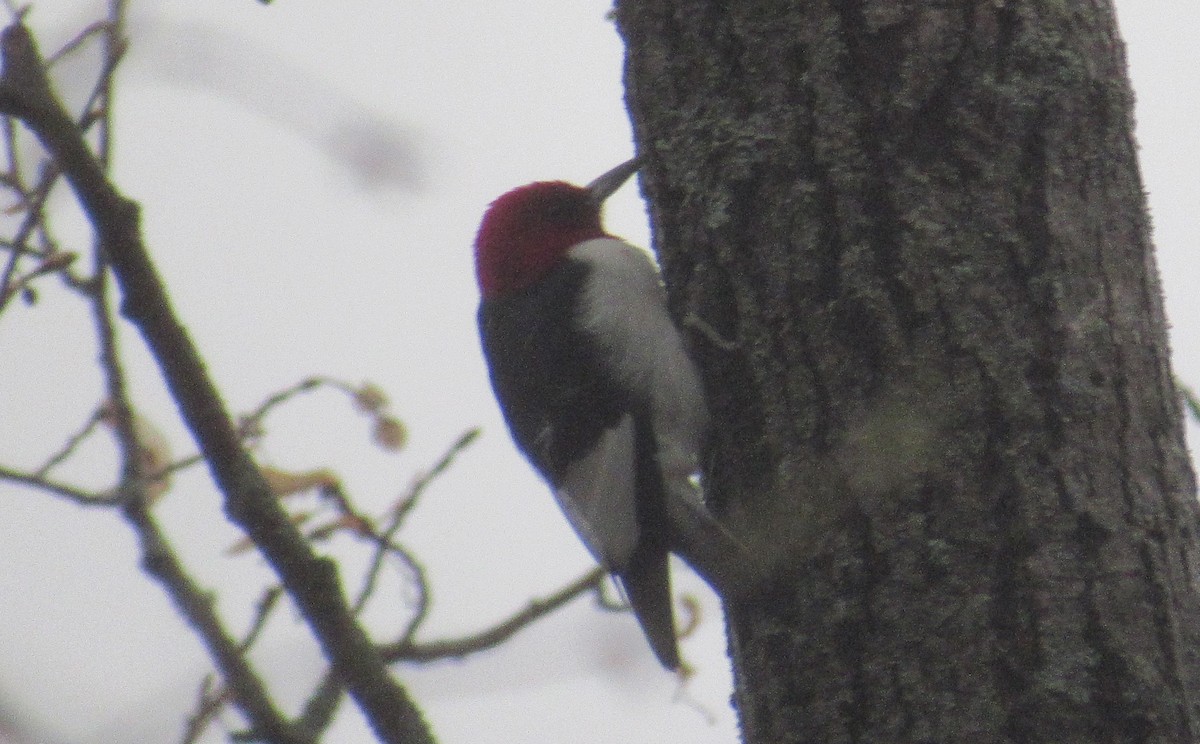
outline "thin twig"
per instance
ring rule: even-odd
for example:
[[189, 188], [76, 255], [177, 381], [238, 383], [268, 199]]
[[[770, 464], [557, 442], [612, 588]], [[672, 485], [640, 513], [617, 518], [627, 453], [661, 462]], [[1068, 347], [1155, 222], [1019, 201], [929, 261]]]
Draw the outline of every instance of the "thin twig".
[[0, 272], [0, 313], [2, 313], [6, 306], [9, 298], [16, 295], [13, 280], [23, 252], [15, 247], [11, 251], [4, 268], [3, 272]]
[[193, 744], [198, 741], [211, 723], [225, 706], [230, 698], [228, 688], [216, 686], [212, 675], [206, 675], [201, 684], [195, 711], [188, 718], [182, 739], [180, 744]]
[[257, 640], [283, 593], [282, 587], [276, 585], [267, 589], [256, 605], [256, 613], [249, 629], [244, 636], [239, 646], [243, 653], [247, 652]]
[[[91, 95], [83, 108], [82, 115], [87, 122], [98, 120], [97, 158], [106, 173], [110, 168], [113, 153], [112, 116], [112, 95], [115, 72], [126, 52], [126, 44], [124, 38], [125, 12], [126, 4], [123, 0], [110, 0], [108, 21], [103, 29], [104, 65], [97, 77], [97, 81]], [[95, 108], [98, 102], [100, 112], [99, 116], [95, 116]]]
[[[532, 600], [527, 607], [489, 629], [462, 638], [422, 643], [415, 642], [407, 632], [400, 641], [385, 646], [380, 650], [388, 662], [426, 663], [449, 658], [458, 658], [492, 648], [502, 643], [524, 628], [589, 591], [598, 591], [604, 580], [605, 571], [598, 567], [545, 598]], [[337, 708], [342, 688], [334, 675], [327, 673], [307, 702], [299, 721], [302, 728], [315, 734], [325, 729]]]
[[69, 458], [80, 444], [84, 441], [94, 432], [101, 420], [99, 408], [92, 415], [81, 429], [70, 437], [59, 451], [53, 455], [39, 468], [34, 473], [35, 477], [44, 477], [49, 474], [51, 470]]
[[389, 523], [381, 535], [355, 604], [355, 611], [361, 611], [372, 591], [383, 562], [387, 549], [407, 516], [416, 505], [420, 498], [435, 479], [449, 468], [458, 455], [473, 443], [479, 437], [480, 431], [477, 427], [466, 431], [457, 438], [430, 469], [414, 481], [407, 494], [400, 499], [397, 506], [392, 511]]
[[271, 395], [255, 409], [250, 413], [240, 417], [238, 429], [243, 439], [251, 439], [261, 427], [261, 422], [273, 409], [286, 402], [297, 395], [314, 390], [323, 384], [322, 379], [313, 377], [301, 381]]
[[115, 494], [104, 494], [90, 492], [37, 475], [16, 470], [8, 467], [0, 466], [0, 479], [17, 483], [45, 491], [67, 499], [81, 506], [92, 506], [111, 507], [120, 504], [120, 498]]
[[[196, 710], [189, 718], [182, 744], [189, 744], [199, 739], [211, 722], [232, 698], [231, 691], [227, 686], [216, 686], [210, 674], [202, 681], [202, 687]], [[256, 612], [249, 628], [238, 645], [239, 651], [243, 655], [248, 653], [263, 631], [272, 612], [283, 594], [282, 588], [277, 585], [267, 589], [256, 605]], [[296, 730], [305, 732], [307, 736], [315, 741], [317, 737], [311, 735], [310, 730], [301, 725], [294, 726]]]
[[271, 741], [292, 744], [313, 744], [312, 739], [286, 720], [271, 700], [262, 682], [249, 663], [240, 644], [228, 634], [216, 613], [212, 595], [200, 589], [187, 574], [142, 499], [134, 498], [126, 501], [122, 511], [140, 538], [143, 568], [164, 586], [181, 615], [187, 619], [204, 643], [232, 694], [232, 698], [261, 737]]
[[492, 648], [502, 643], [533, 622], [587, 592], [596, 591], [605, 579], [606, 573], [602, 568], [597, 567], [557, 592], [547, 597], [533, 601], [525, 608], [493, 627], [478, 633], [460, 638], [426, 642], [407, 641], [387, 645], [381, 650], [387, 661], [426, 662], [449, 658], [458, 658]]
[[170, 475], [188, 468], [193, 467], [204, 462], [204, 457], [198, 453], [178, 459], [163, 469], [145, 475], [145, 479], [150, 482], [159, 481], [164, 479]]
[[[27, 251], [25, 244], [35, 231], [39, 232], [44, 240], [51, 242], [42, 210], [61, 172], [52, 160], [42, 164], [38, 181], [33, 190], [20, 192], [25, 208], [25, 217], [9, 242], [12, 252], [0, 280], [0, 313], [16, 293], [10, 286], [20, 256]], [[104, 64], [78, 119], [78, 125], [85, 134], [97, 120], [91, 113], [99, 100], [103, 101], [104, 115], [100, 118], [103, 128], [100, 145], [101, 161], [106, 169], [111, 150], [109, 102], [111, 97], [111, 80], [124, 54], [124, 46], [111, 46], [110, 53], [106, 54]], [[12, 117], [6, 115], [6, 137], [11, 170], [19, 179], [20, 171], [15, 142], [15, 127], [11, 125]], [[90, 287], [91, 283], [72, 278], [67, 285], [75, 287]], [[121, 24], [111, 19], [101, 24], [115, 33]], [[45, 250], [30, 252], [43, 256], [47, 254]]]
[[[429, 470], [416, 479], [391, 512], [388, 524], [383, 533], [371, 537], [376, 545], [372, 559], [352, 608], [356, 616], [360, 614], [373, 594], [386, 556], [390, 554], [398, 558], [410, 572], [416, 595], [413, 605], [413, 612], [400, 637], [402, 642], [410, 641], [427, 616], [429, 607], [429, 588], [424, 569], [412, 554], [393, 541], [405, 519], [434, 480], [449, 468], [457, 456], [475, 441], [481, 432], [478, 428], [472, 428], [460, 435]], [[334, 675], [327, 673], [307, 701], [300, 718], [300, 725], [307, 731], [315, 733], [325, 730], [337, 709], [343, 687]]]
[[[317, 557], [275, 498], [262, 475], [245, 450], [203, 362], [174, 311], [141, 236], [139, 206], [118, 191], [84, 141], [80, 130], [52, 93], [37, 48], [27, 29], [18, 21], [0, 34], [3, 71], [0, 80], [0, 112], [21, 118], [57, 162], [97, 234], [100, 247], [109, 260], [122, 291], [124, 315], [138, 327], [160, 367], [169, 388], [225, 496], [226, 513], [247, 532], [280, 577], [348, 690], [381, 740], [396, 744], [428, 744], [433, 740], [419, 710], [390, 674], [364, 630], [350, 614], [333, 561]], [[290, 729], [277, 732], [282, 739], [290, 735]], [[261, 736], [277, 733], [258, 730]]]
[[482, 430], [477, 427], [472, 427], [459, 436], [432, 468], [414, 482], [408, 493], [394, 510], [393, 521], [386, 534], [390, 538], [403, 522], [408, 513], [415, 507], [419, 499], [433, 481], [452, 465], [454, 459], [480, 436]]
[[45, 62], [47, 69], [51, 68], [64, 58], [78, 49], [91, 38], [99, 34], [107, 33], [111, 27], [110, 21], [106, 19], [91, 23], [82, 29], [76, 36], [69, 40], [61, 47], [46, 58]]

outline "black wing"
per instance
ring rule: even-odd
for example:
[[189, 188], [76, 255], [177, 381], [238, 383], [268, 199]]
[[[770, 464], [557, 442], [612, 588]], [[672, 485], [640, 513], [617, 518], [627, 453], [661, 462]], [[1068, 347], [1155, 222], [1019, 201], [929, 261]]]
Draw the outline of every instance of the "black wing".
[[480, 332], [494, 390], [516, 444], [552, 486], [560, 506], [589, 550], [609, 571], [624, 571], [645, 531], [645, 475], [641, 471], [644, 428], [632, 411], [631, 396], [600, 362], [598, 345], [575, 321], [580, 288], [590, 268], [583, 262], [568, 260], [528, 290], [481, 304], [479, 315]]
[[595, 342], [573, 322], [581, 287], [589, 268], [582, 262], [567, 260], [534, 286], [508, 296], [482, 302], [478, 313], [479, 329], [493, 388], [516, 444], [550, 483], [559, 487], [566, 468], [594, 446], [604, 431], [617, 425], [630, 409], [629, 397], [618, 383], [602, 373]]

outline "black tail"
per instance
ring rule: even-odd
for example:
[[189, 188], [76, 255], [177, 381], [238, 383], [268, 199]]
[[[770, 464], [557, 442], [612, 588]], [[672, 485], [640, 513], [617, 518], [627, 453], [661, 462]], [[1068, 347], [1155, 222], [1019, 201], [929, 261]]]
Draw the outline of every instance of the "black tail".
[[663, 666], [671, 670], [677, 669], [680, 663], [674, 621], [668, 566], [668, 554], [665, 550], [642, 545], [634, 555], [627, 569], [619, 575], [623, 589], [632, 608], [655, 655]]

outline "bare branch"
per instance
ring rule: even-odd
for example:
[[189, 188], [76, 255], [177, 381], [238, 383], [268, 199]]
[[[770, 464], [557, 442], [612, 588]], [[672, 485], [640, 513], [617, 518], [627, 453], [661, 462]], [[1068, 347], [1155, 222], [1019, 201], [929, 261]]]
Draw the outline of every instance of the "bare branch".
[[478, 438], [481, 429], [474, 427], [461, 434], [429, 470], [414, 481], [407, 494], [401, 498], [392, 510], [390, 522], [382, 534], [378, 536], [377, 546], [353, 609], [357, 614], [364, 608], [372, 593], [385, 556], [389, 551], [406, 564], [413, 576], [418, 593], [414, 614], [401, 637], [402, 641], [410, 640], [426, 617], [428, 609], [428, 587], [422, 567], [410, 553], [394, 544], [393, 540], [407, 516], [433, 481], [448, 469], [458, 455]]
[[76, 36], [69, 40], [60, 48], [46, 58], [45, 63], [48, 69], [52, 67], [64, 58], [80, 48], [89, 40], [98, 35], [110, 33], [112, 24], [110, 20], [106, 19], [91, 23], [82, 29]]
[[[0, 33], [3, 75], [0, 79], [0, 112], [21, 118], [40, 140], [71, 185], [97, 235], [100, 248], [110, 262], [123, 294], [122, 312], [138, 327], [160, 366], [170, 390], [208, 462], [214, 478], [224, 494], [227, 514], [251, 536], [283, 581], [342, 680], [382, 741], [411, 744], [433, 741], [419, 711], [387, 671], [382, 659], [346, 606], [335, 565], [328, 559], [318, 558], [278, 504], [262, 476], [245, 450], [196, 349], [175, 315], [141, 237], [138, 205], [116, 190], [83, 139], [79, 128], [52, 93], [33, 38], [19, 21]], [[143, 506], [135, 500], [128, 502], [127, 515], [134, 522], [145, 514]], [[149, 562], [168, 576], [171, 560], [156, 563], [163, 553], [147, 553]], [[278, 731], [280, 740], [288, 739], [289, 731]]]
[[213, 720], [224, 708], [229, 699], [229, 692], [227, 688], [216, 686], [212, 675], [206, 675], [201, 684], [195, 711], [188, 719], [180, 744], [193, 744], [198, 741]]
[[240, 648], [243, 653], [248, 651], [257, 640], [283, 593], [282, 588], [278, 586], [274, 586], [267, 589], [257, 604], [255, 616], [249, 629], [240, 644]]
[[[471, 428], [459, 436], [428, 471], [417, 478], [391, 511], [390, 520], [383, 533], [372, 536], [376, 547], [352, 611], [357, 615], [362, 611], [373, 594], [385, 557], [390, 554], [399, 559], [408, 569], [412, 576], [416, 594], [413, 613], [400, 637], [402, 642], [409, 642], [427, 615], [429, 606], [429, 591], [424, 569], [411, 553], [393, 541], [407, 516], [433, 481], [448, 469], [456, 457], [476, 440], [481, 432], [478, 428]], [[329, 724], [339, 704], [343, 687], [333, 675], [327, 673], [305, 705], [300, 721], [305, 730], [316, 733], [325, 729]]]
[[521, 629], [585, 593], [598, 590], [607, 575], [602, 568], [597, 567], [557, 592], [547, 597], [533, 601], [525, 608], [494, 627], [476, 634], [460, 638], [420, 643], [409, 640], [387, 645], [381, 650], [387, 661], [426, 662], [448, 658], [457, 658], [492, 648], [506, 641]]
[[90, 492], [49, 479], [41, 475], [22, 472], [8, 467], [0, 466], [0, 479], [17, 483], [46, 491], [67, 499], [81, 506], [96, 506], [111, 507], [120, 504], [120, 498], [113, 494], [103, 494]]
[[[228, 686], [217, 686], [210, 675], [203, 680], [195, 712], [189, 717], [182, 742], [188, 744], [199, 739], [215, 717], [234, 698]], [[282, 588], [278, 586], [272, 586], [266, 590], [257, 604], [255, 616], [250, 627], [238, 645], [239, 654], [246, 655], [260, 635], [283, 593]], [[315, 731], [301, 722], [293, 728], [299, 732], [304, 732], [305, 737], [315, 742], [319, 739]]]
[[330, 723], [340, 703], [343, 687], [334, 675], [326, 673], [317, 688], [310, 696], [299, 719], [302, 726], [309, 731], [316, 732], [325, 730]]
[[260, 736], [274, 742], [293, 744], [311, 744], [311, 738], [289, 723], [274, 706], [262, 683], [243, 654], [242, 645], [229, 636], [217, 616], [211, 594], [200, 590], [186, 573], [143, 501], [135, 498], [127, 501], [123, 510], [126, 518], [135, 528], [140, 538], [143, 568], [164, 586], [179, 611], [195, 629], [212, 656], [239, 708], [247, 717]]
[[[547, 597], [531, 601], [527, 607], [493, 627], [470, 636], [426, 643], [417, 643], [412, 640], [413, 623], [400, 640], [382, 647], [384, 658], [391, 662], [425, 663], [448, 658], [456, 658], [490, 649], [504, 642], [522, 629], [589, 591], [598, 591], [604, 581], [605, 571], [598, 567]], [[307, 702], [300, 719], [304, 730], [314, 733], [325, 729], [337, 708], [342, 689], [334, 676], [327, 674]]]
[[69, 458], [80, 444], [89, 437], [96, 428], [100, 421], [99, 408], [88, 420], [82, 428], [67, 440], [57, 453], [53, 455], [34, 473], [35, 477], [44, 477], [49, 474], [51, 470]]

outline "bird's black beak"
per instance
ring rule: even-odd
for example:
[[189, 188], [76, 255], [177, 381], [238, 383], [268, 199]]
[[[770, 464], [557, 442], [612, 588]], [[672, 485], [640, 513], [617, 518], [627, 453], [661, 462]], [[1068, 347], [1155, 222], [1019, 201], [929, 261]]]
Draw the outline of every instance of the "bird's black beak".
[[603, 174], [588, 184], [587, 189], [591, 193], [597, 204], [601, 204], [624, 184], [640, 167], [639, 157], [634, 157]]

